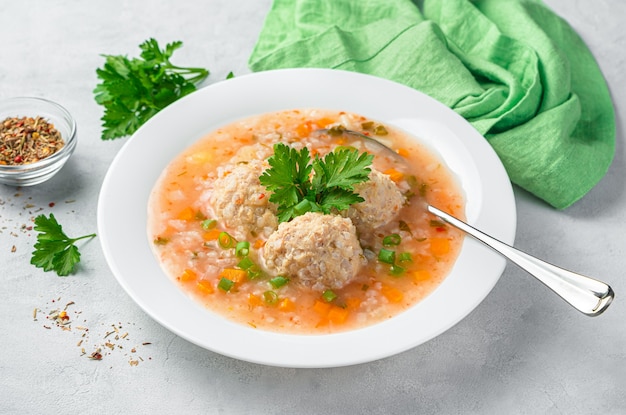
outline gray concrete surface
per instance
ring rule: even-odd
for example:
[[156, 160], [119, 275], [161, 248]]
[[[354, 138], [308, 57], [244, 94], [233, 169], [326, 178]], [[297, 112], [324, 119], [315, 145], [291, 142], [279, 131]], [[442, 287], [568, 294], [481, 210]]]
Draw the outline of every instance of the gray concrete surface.
[[[177, 62], [211, 68], [208, 84], [223, 79], [230, 70], [239, 75], [249, 72], [246, 64], [271, 0], [141, 1], [4, 0], [0, 14], [0, 98], [23, 95], [41, 96], [60, 102], [78, 119], [80, 144], [67, 166], [47, 184], [22, 190], [0, 185], [0, 414], [166, 414], [569, 414], [626, 414], [626, 349], [624, 253], [626, 240], [626, 210], [624, 144], [624, 121], [626, 117], [626, 34], [623, 21], [626, 3], [616, 0], [583, 1], [551, 0], [546, 2], [578, 31], [595, 55], [607, 79], [614, 100], [618, 126], [616, 158], [605, 179], [582, 200], [566, 211], [556, 211], [516, 188], [518, 215], [517, 247], [563, 266], [608, 281], [617, 293], [617, 300], [604, 315], [593, 319], [581, 315], [514, 266], [508, 266], [494, 290], [478, 308], [455, 327], [422, 346], [380, 361], [345, 368], [305, 370], [259, 366], [217, 355], [177, 337], [147, 316], [119, 286], [106, 264], [97, 238], [81, 248], [82, 260], [79, 274], [62, 279], [28, 264], [35, 237], [30, 220], [39, 213], [54, 213], [70, 235], [79, 235], [96, 231], [96, 204], [101, 183], [110, 164], [125, 140], [106, 142], [99, 140], [101, 108], [94, 102], [92, 91], [97, 82], [95, 69], [103, 63], [101, 53], [137, 55], [137, 45], [152, 35], [163, 42], [180, 39], [185, 46], [175, 54]], [[68, 303], [74, 321], [70, 332], [49, 324], [44, 314]], [[102, 361], [92, 361], [80, 353], [108, 340], [113, 346]], [[120, 331], [107, 336], [114, 326]], [[33, 309], [40, 310], [34, 322]]]

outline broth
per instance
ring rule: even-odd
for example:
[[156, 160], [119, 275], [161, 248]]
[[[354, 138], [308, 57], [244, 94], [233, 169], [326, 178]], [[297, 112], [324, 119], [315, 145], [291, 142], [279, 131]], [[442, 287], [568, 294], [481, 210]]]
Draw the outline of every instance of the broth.
[[[463, 235], [425, 211], [423, 200], [458, 217], [463, 217], [464, 197], [453, 175], [438, 156], [418, 141], [399, 130], [353, 113], [313, 109], [268, 113], [241, 120], [217, 129], [193, 144], [167, 166], [152, 191], [148, 208], [148, 232], [156, 256], [165, 272], [175, 280], [182, 290], [211, 310], [231, 320], [259, 329], [298, 334], [322, 334], [357, 329], [391, 318], [416, 304], [435, 289], [450, 271], [461, 249]], [[322, 157], [337, 147], [353, 147], [374, 155], [372, 167], [391, 179], [405, 200], [389, 222], [368, 230], [359, 229], [357, 235], [364, 264], [348, 283], [338, 288], [322, 289], [305, 284], [292, 275], [280, 275], [284, 280], [275, 280], [264, 259], [265, 245], [278, 224], [269, 202], [271, 193], [255, 182], [255, 174], [267, 168], [267, 158], [273, 154], [273, 145], [279, 141], [298, 149], [307, 147], [312, 154]], [[315, 134], [317, 130], [339, 126], [374, 136], [387, 144], [408, 162], [403, 164], [358, 140], [347, 140], [344, 134]], [[215, 202], [216, 195], [227, 190], [215, 187], [227, 184], [240, 187], [226, 198], [232, 204], [224, 207]], [[236, 242], [247, 242], [248, 269], [242, 263], [242, 254], [235, 251]], [[393, 251], [395, 256], [393, 265], [379, 259], [380, 250]], [[233, 246], [227, 247], [219, 238], [230, 235]], [[242, 165], [252, 173], [236, 177]], [[391, 237], [393, 244], [385, 247], [385, 237]], [[224, 212], [235, 216], [220, 219]], [[248, 200], [239, 200], [243, 191]]]

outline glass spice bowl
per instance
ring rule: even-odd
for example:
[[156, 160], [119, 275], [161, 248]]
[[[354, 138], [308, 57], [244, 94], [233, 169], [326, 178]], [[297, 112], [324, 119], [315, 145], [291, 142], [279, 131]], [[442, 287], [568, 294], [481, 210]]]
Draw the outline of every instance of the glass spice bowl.
[[[0, 164], [0, 183], [15, 186], [29, 186], [39, 184], [51, 178], [63, 167], [74, 151], [77, 143], [77, 126], [75, 120], [65, 108], [54, 102], [46, 99], [34, 97], [14, 97], [0, 100], [0, 124], [8, 118], [39, 117], [51, 124], [60, 133], [64, 143], [63, 147], [50, 155], [28, 164]], [[0, 142], [0, 151], [4, 143]]]

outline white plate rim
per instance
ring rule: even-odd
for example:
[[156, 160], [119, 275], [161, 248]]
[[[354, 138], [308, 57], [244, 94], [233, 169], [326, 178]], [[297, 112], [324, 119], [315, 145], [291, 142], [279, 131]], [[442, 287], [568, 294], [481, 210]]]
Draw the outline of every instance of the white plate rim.
[[98, 233], [105, 258], [114, 276], [130, 297], [152, 318], [177, 335], [205, 349], [241, 360], [272, 366], [307, 368], [338, 367], [374, 361], [411, 349], [439, 335], [459, 322], [478, 306], [494, 287], [503, 272], [506, 260], [473, 240], [466, 238], [462, 252], [450, 275], [434, 292], [410, 310], [382, 323], [357, 330], [328, 335], [291, 335], [258, 330], [231, 322], [214, 314], [183, 294], [160, 268], [150, 248], [145, 225], [148, 198], [153, 185], [163, 169], [173, 158], [207, 132], [225, 123], [259, 113], [298, 108], [323, 108], [350, 111], [403, 128], [434, 148], [457, 174], [467, 194], [466, 216], [468, 223], [506, 243], [513, 244], [516, 228], [516, 209], [512, 187], [500, 160], [484, 138], [464, 119], [444, 105], [425, 94], [400, 84], [374, 76], [339, 70], [303, 68], [274, 70], [249, 74], [207, 86], [173, 103], [144, 124], [122, 147], [111, 164], [103, 181], [98, 201]]

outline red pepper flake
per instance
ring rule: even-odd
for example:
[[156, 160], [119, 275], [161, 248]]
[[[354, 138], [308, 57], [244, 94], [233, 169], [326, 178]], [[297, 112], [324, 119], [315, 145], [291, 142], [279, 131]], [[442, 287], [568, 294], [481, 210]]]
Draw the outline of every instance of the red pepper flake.
[[50, 202], [49, 205], [50, 209], [51, 208], [55, 206], [55, 202]]

